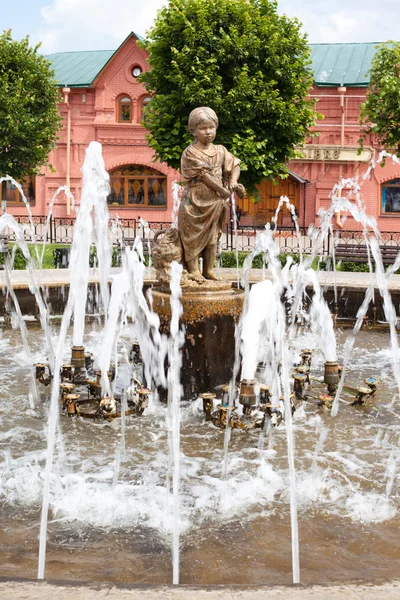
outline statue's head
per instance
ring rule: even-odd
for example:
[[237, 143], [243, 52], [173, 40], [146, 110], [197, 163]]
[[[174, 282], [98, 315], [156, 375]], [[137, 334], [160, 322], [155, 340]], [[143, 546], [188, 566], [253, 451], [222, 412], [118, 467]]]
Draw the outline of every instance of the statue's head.
[[191, 133], [195, 136], [195, 131], [198, 126], [204, 121], [210, 120], [214, 122], [216, 129], [218, 126], [218, 118], [214, 110], [208, 107], [199, 107], [191, 111], [188, 121], [188, 128]]

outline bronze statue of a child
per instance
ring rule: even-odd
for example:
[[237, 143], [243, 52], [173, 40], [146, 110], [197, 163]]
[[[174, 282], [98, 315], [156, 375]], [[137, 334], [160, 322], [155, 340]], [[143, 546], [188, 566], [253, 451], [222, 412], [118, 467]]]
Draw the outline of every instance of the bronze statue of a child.
[[[232, 193], [236, 192], [241, 198], [245, 195], [244, 187], [238, 183], [240, 172], [240, 161], [227, 151], [223, 145], [213, 145], [218, 125], [217, 114], [210, 107], [198, 107], [189, 114], [188, 128], [195, 138], [194, 142], [184, 150], [181, 159], [181, 169], [185, 188], [178, 214], [178, 229], [184, 252], [184, 257], [188, 272], [192, 278], [200, 282], [206, 279], [214, 280], [218, 279], [213, 269], [216, 256], [217, 244], [226, 220], [226, 210]], [[199, 270], [199, 257], [203, 257], [203, 274]]]

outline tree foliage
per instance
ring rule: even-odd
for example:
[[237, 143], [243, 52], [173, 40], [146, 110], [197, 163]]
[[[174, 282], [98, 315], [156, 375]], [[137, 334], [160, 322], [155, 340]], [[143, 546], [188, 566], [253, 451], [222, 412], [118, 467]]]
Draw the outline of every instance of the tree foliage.
[[359, 139], [361, 146], [369, 134], [374, 134], [379, 144], [386, 150], [400, 154], [400, 43], [390, 41], [377, 46], [377, 51], [373, 58], [370, 73], [370, 81], [365, 102], [361, 105], [360, 122], [363, 129], [362, 137]]
[[140, 77], [148, 91], [154, 96], [146, 111], [146, 126], [149, 130], [148, 139], [158, 158], [175, 168], [179, 168], [181, 152], [193, 139], [186, 129], [189, 112], [197, 106], [210, 106], [216, 111], [220, 122], [216, 142], [224, 145], [241, 160], [241, 180], [249, 190], [264, 178], [273, 178], [287, 172], [286, 162], [295, 156], [294, 146], [303, 144], [309, 128], [314, 122], [314, 102], [306, 98], [313, 81], [310, 69], [309, 50], [306, 38], [300, 31], [300, 22], [277, 14], [276, 0], [170, 0], [169, 6], [161, 9], [144, 45], [148, 52], [151, 70]]
[[0, 38], [0, 176], [9, 175], [19, 181], [38, 171], [42, 166], [47, 164], [49, 153], [55, 145], [61, 121], [57, 107], [60, 96], [50, 63], [38, 51], [39, 45], [30, 48], [28, 36], [20, 41], [12, 40], [11, 31], [5, 31]]

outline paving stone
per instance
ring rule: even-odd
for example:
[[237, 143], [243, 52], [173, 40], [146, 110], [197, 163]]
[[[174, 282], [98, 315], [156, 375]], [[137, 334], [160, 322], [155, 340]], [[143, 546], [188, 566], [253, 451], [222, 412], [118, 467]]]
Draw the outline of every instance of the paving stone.
[[384, 583], [372, 583], [331, 585], [327, 586], [277, 586], [271, 587], [265, 586], [244, 588], [233, 586], [199, 587], [191, 586], [137, 586], [132, 588], [103, 585], [57, 585], [45, 582], [23, 581], [4, 581], [0, 582], [0, 600], [100, 600], [104, 598], [108, 600], [400, 600], [400, 581], [395, 581]]

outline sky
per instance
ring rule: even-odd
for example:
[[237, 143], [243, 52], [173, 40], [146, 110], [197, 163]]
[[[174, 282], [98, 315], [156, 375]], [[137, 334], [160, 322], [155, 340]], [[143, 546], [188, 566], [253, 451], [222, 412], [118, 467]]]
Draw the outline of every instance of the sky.
[[[12, 28], [13, 39], [20, 39], [29, 33], [32, 45], [41, 42], [41, 51], [45, 54], [62, 51], [116, 49], [132, 30], [143, 37], [151, 26], [159, 9], [166, 4], [166, 0], [72, 0], [0, 0], [0, 17], [2, 24], [1, 30]], [[278, 0], [278, 12], [293, 17], [297, 17], [303, 24], [303, 31], [308, 34], [309, 43], [333, 42], [377, 42], [400, 38], [398, 25], [400, 14], [400, 0], [305, 0]]]

